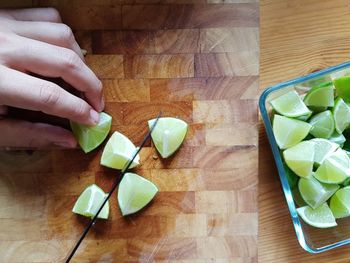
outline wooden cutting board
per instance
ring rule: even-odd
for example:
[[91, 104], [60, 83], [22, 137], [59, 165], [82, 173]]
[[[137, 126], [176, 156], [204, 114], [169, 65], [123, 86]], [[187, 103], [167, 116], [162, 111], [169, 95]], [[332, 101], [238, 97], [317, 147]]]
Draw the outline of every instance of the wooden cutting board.
[[[0, 5], [21, 6], [55, 6], [61, 13], [64, 21], [76, 31], [76, 37], [82, 48], [88, 51], [87, 62], [103, 82], [106, 105], [105, 111], [113, 116], [113, 129], [122, 132], [138, 145], [147, 131], [146, 121], [156, 116], [160, 110], [167, 116], [176, 116], [191, 124], [184, 145], [172, 159], [161, 160], [150, 142], [141, 152], [141, 166], [134, 171], [158, 185], [160, 192], [149, 206], [136, 215], [122, 218], [114, 195], [111, 200], [110, 219], [106, 221], [99, 221], [83, 243], [73, 262], [257, 262], [257, 205], [258, 131], [257, 127], [258, 117], [257, 111], [259, 24], [258, 3], [254, 0], [236, 0], [227, 2], [222, 0], [173, 0], [166, 1], [150, 0], [145, 1], [125, 0], [77, 0], [69, 1], [41, 0], [35, 1], [2, 1]], [[99, 163], [103, 146], [89, 154], [76, 150], [36, 151], [32, 153], [22, 152], [0, 152], [0, 248], [1, 262], [62, 262], [89, 221], [70, 212], [78, 196], [88, 185], [95, 183], [107, 191], [119, 172], [101, 167]]]
[[[350, 17], [349, 1], [335, 0], [331, 1], [321, 0], [260, 0], [261, 24], [260, 38], [261, 42], [260, 73], [260, 92], [268, 86], [286, 80], [300, 76], [334, 65], [350, 60], [350, 33], [349, 29]], [[298, 244], [290, 216], [282, 190], [265, 132], [262, 124], [260, 124], [259, 131], [259, 253], [259, 261], [268, 263], [279, 262], [349, 262], [349, 246], [314, 255], [305, 252]]]

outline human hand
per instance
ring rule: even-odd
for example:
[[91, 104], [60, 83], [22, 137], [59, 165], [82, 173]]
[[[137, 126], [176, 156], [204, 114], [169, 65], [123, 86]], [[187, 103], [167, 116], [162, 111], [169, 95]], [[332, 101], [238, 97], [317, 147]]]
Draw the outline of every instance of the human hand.
[[[0, 147], [12, 147], [39, 148], [57, 146], [72, 148], [76, 146], [76, 142], [71, 132], [63, 128], [42, 123], [33, 123], [22, 120], [8, 119], [6, 115], [8, 106], [38, 111], [72, 120], [83, 124], [94, 125], [99, 121], [99, 112], [103, 111], [104, 105], [102, 94], [102, 83], [86, 65], [80, 48], [76, 41], [70, 28], [62, 23], [59, 13], [54, 8], [34, 8], [32, 9], [10, 10], [0, 10]], [[52, 82], [38, 78], [37, 74], [44, 77], [59, 77], [79, 91], [83, 92], [84, 99], [75, 96]], [[34, 72], [35, 76], [29, 74]]]

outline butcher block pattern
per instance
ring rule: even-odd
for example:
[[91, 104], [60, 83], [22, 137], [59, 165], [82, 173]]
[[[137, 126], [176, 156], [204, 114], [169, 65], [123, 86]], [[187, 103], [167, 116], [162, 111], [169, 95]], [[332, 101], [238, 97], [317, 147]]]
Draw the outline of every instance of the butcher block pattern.
[[[110, 218], [106, 221], [98, 221], [80, 247], [72, 262], [257, 262], [258, 215], [257, 210], [258, 126], [257, 101], [259, 66], [259, 6], [256, 0], [168, 0], [164, 1], [154, 0], [35, 0], [31, 1], [1, 1], [3, 7], [52, 6], [59, 10], [64, 21], [71, 26], [81, 47], [87, 50], [86, 62], [103, 82], [106, 105], [105, 111], [113, 116], [112, 130], [122, 132], [138, 146], [147, 132], [147, 121], [162, 111], [164, 116], [178, 117], [189, 123], [189, 130], [182, 148], [171, 158], [162, 160], [150, 141], [141, 152], [141, 166], [134, 171], [158, 185], [160, 191], [150, 205], [135, 215], [122, 218], [115, 195], [110, 200]], [[108, 192], [119, 171], [101, 167], [99, 163], [103, 146], [91, 153], [85, 154], [80, 150], [65, 150], [22, 152], [0, 152], [0, 253], [2, 262], [63, 262], [89, 220], [70, 212], [78, 196], [88, 185], [95, 183]]]

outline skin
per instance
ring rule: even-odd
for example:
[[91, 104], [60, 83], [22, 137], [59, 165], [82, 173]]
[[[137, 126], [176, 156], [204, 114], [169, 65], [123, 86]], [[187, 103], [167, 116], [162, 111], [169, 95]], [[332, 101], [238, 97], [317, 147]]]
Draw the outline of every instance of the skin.
[[[0, 140], [0, 147], [43, 148], [54, 146], [69, 148], [76, 148], [76, 141], [71, 132], [63, 128], [43, 123], [33, 123], [26, 121], [11, 119], [7, 117], [7, 106], [11, 106], [30, 110], [41, 111], [48, 114], [66, 118], [79, 123], [90, 125], [98, 124], [99, 118], [98, 112], [102, 111], [104, 107], [101, 82], [86, 65], [80, 48], [75, 39], [71, 29], [66, 25], [62, 23], [59, 13], [54, 8], [35, 8], [33, 9], [11, 10], [0, 10]], [[84, 100], [66, 91], [55, 83], [36, 77], [37, 75], [45, 77], [60, 77], [83, 94]]]

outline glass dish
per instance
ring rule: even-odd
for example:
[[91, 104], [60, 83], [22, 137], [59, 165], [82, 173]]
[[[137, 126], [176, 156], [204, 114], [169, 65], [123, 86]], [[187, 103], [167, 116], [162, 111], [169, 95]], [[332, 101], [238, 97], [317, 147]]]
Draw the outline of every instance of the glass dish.
[[350, 75], [350, 62], [348, 62], [343, 64], [337, 65], [308, 75], [281, 83], [268, 88], [261, 94], [259, 101], [259, 106], [262, 117], [275, 161], [282, 186], [294, 227], [298, 241], [302, 248], [311, 253], [318, 253], [342, 246], [350, 243], [350, 217], [342, 219], [337, 219], [338, 226], [337, 227], [325, 229], [315, 228], [304, 223], [299, 217], [296, 211], [296, 205], [293, 199], [291, 189], [288, 183], [279, 149], [276, 142], [272, 129], [271, 120], [270, 118], [272, 109], [269, 103], [269, 101], [295, 88], [300, 95], [305, 94], [311, 87], [324, 82], [330, 81], [335, 78], [347, 75]]

